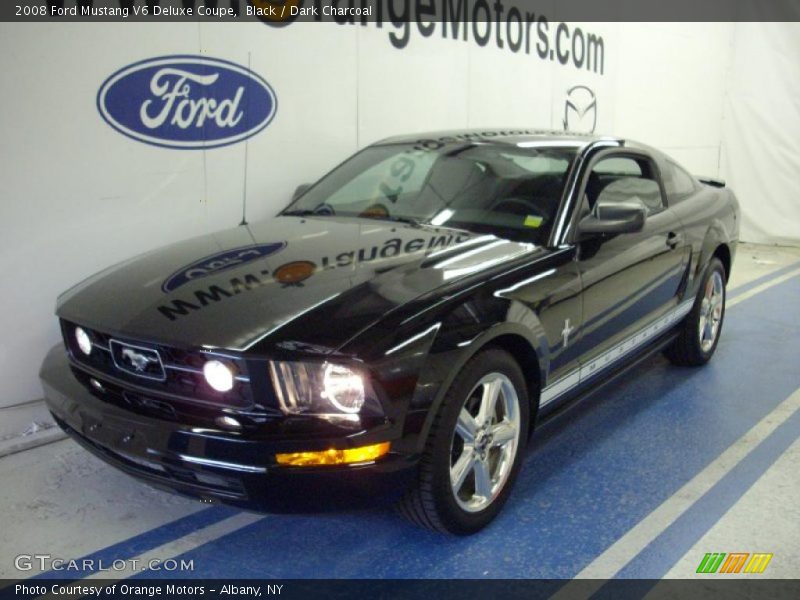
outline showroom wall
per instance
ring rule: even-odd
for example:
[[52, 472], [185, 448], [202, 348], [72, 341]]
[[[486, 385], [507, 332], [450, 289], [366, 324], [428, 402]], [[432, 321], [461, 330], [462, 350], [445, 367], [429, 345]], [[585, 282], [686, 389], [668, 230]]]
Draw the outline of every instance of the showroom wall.
[[[540, 58], [532, 40], [531, 53], [492, 42], [482, 45], [472, 36], [422, 35], [412, 26], [401, 49], [397, 42], [406, 32], [393, 26], [297, 23], [279, 29], [259, 23], [197, 24], [0, 24], [0, 76], [5, 93], [0, 125], [3, 140], [0, 265], [7, 282], [0, 303], [0, 374], [6, 382], [0, 408], [40, 397], [36, 371], [47, 349], [59, 340], [53, 312], [57, 295], [81, 279], [113, 263], [176, 240], [237, 225], [241, 219], [245, 180], [249, 220], [267, 217], [285, 205], [296, 185], [316, 178], [358, 148], [391, 134], [447, 128], [534, 127], [562, 129], [566, 113], [571, 123], [642, 140], [666, 150], [698, 174], [719, 175], [723, 112], [737, 26], [731, 24], [599, 23], [569, 24], [571, 57], [563, 63], [554, 53]], [[277, 99], [277, 113], [264, 129], [245, 141], [207, 150], [178, 149], [145, 143], [123, 133], [102, 117], [95, 100], [104, 81], [121, 68], [158, 56], [188, 54], [227, 60], [250, 69], [268, 84]], [[575, 38], [584, 42], [602, 40], [601, 58], [590, 65]], [[570, 97], [578, 110], [566, 109]], [[555, 26], [547, 32], [552, 44]]]
[[800, 170], [800, 23], [737, 23], [734, 30], [734, 42], [724, 113], [721, 153], [721, 174], [736, 192], [742, 203], [742, 238], [754, 242], [800, 245], [800, 203], [798, 199]]

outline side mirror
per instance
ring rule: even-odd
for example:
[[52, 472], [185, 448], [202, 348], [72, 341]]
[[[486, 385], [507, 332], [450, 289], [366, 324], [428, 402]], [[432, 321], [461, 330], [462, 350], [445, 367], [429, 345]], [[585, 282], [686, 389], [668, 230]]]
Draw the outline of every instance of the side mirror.
[[634, 233], [642, 230], [646, 220], [646, 209], [642, 203], [629, 201], [623, 202], [603, 201], [600, 199], [595, 207], [593, 213], [581, 220], [578, 226], [578, 230], [581, 236], [610, 235], [625, 233]]
[[298, 198], [304, 194], [304, 193], [313, 185], [309, 183], [305, 183], [300, 185], [296, 188], [292, 197], [292, 202]]

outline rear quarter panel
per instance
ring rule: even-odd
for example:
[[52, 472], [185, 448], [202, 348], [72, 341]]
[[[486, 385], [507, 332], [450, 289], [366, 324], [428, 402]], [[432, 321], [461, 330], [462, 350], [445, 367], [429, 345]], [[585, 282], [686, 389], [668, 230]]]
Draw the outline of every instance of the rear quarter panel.
[[730, 252], [732, 265], [739, 236], [739, 214], [738, 203], [733, 192], [726, 188], [719, 188], [701, 183], [700, 191], [671, 207], [682, 223], [691, 249], [691, 255], [687, 297], [692, 296], [696, 293], [699, 281], [710, 259], [718, 247], [724, 244]]

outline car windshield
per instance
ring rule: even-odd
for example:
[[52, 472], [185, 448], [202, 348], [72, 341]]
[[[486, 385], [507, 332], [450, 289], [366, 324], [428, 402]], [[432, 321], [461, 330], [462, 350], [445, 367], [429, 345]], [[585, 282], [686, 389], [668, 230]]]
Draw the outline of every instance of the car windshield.
[[524, 142], [518, 145], [481, 143], [438, 144], [434, 150], [422, 144], [393, 144], [368, 147], [339, 166], [293, 202], [282, 214], [358, 217], [430, 224], [540, 243], [546, 242], [562, 195], [567, 172], [577, 152], [578, 145], [560, 146]]

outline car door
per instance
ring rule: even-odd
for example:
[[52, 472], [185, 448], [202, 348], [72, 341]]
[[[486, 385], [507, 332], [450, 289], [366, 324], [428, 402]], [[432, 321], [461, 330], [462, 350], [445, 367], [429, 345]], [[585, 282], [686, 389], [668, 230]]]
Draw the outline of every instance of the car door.
[[598, 373], [664, 331], [674, 317], [688, 259], [688, 249], [679, 219], [668, 207], [656, 164], [646, 152], [614, 149], [599, 153], [589, 164], [582, 181], [580, 210], [585, 214], [609, 202], [640, 202], [645, 206], [647, 215], [643, 229], [638, 232], [613, 235], [598, 235], [576, 240], [578, 250], [576, 258], [583, 288], [583, 320], [577, 350], [581, 367], [581, 381]]

